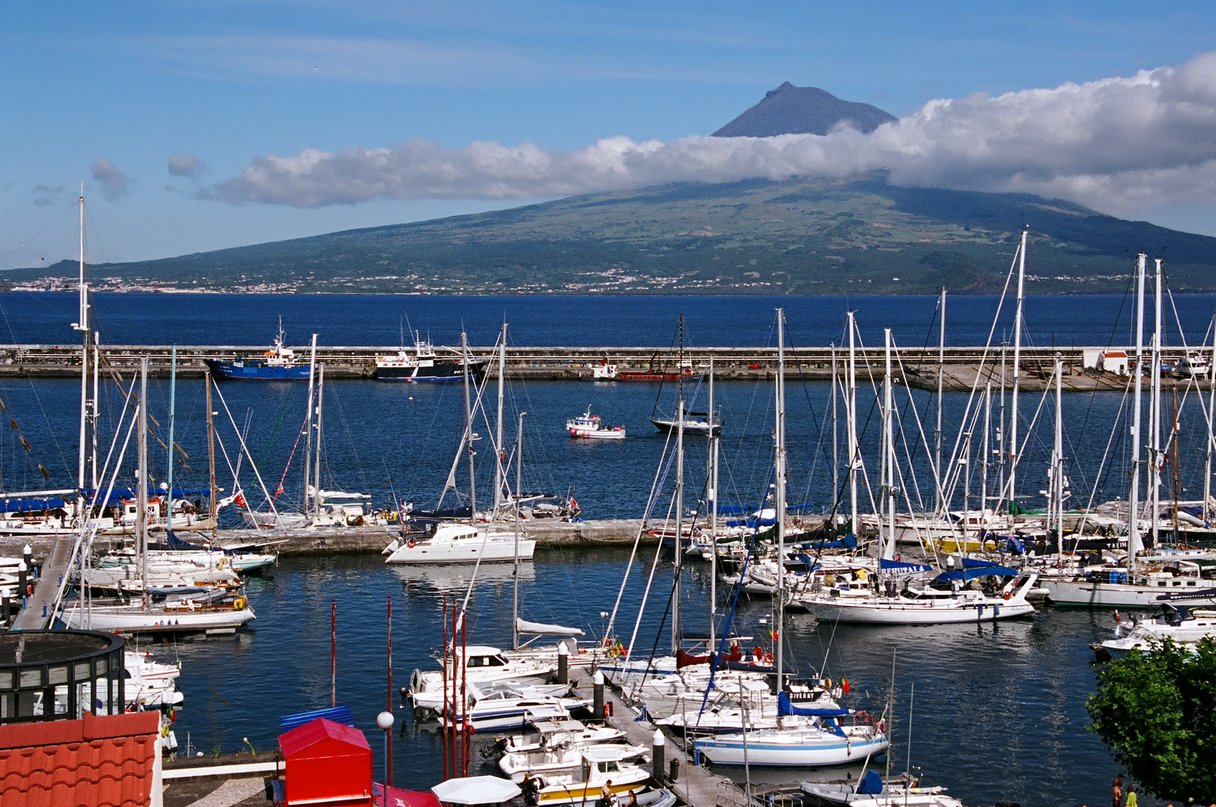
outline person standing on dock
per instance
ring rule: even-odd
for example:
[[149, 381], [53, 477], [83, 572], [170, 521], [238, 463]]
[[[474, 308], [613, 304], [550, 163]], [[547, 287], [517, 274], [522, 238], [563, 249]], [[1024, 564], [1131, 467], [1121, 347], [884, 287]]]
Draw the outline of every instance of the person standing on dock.
[[1112, 783], [1112, 807], [1122, 807], [1124, 789], [1123, 784], [1124, 778], [1122, 773], [1117, 774]]

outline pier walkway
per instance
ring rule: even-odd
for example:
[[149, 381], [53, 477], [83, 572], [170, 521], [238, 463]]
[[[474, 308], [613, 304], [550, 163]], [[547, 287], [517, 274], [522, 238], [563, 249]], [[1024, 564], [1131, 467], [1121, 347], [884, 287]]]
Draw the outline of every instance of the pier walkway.
[[[695, 807], [745, 807], [748, 803], [744, 792], [735, 782], [704, 767], [692, 765], [684, 750], [667, 735], [665, 739], [664, 770], [654, 770], [654, 777], [677, 794], [683, 803]], [[641, 717], [639, 711], [628, 705], [610, 684], [606, 684], [604, 690], [605, 705], [610, 704], [612, 717], [607, 720], [614, 728], [624, 731], [629, 744], [652, 748], [657, 727], [648, 719]], [[593, 680], [594, 670], [586, 667], [571, 667], [570, 680], [580, 691], [590, 693], [594, 688]], [[672, 769], [672, 760], [677, 760], [678, 774], [673, 782], [668, 775]]]
[[[675, 368], [678, 360], [677, 349], [610, 347], [509, 347], [505, 362], [505, 377], [544, 380], [593, 380], [595, 367], [609, 361], [623, 371]], [[936, 388], [939, 366], [946, 388], [967, 390], [983, 370], [983, 378], [999, 385], [1003, 365], [1005, 379], [1012, 379], [1009, 351], [1002, 362], [1001, 350], [978, 347], [946, 347], [939, 358], [938, 347], [898, 348], [897, 362], [909, 385]], [[1106, 348], [1071, 347], [1022, 347], [1021, 384], [1026, 389], [1042, 388], [1049, 382], [1057, 355], [1065, 361], [1066, 385], [1071, 389], [1123, 389], [1128, 376], [1083, 368]], [[76, 377], [80, 372], [80, 345], [16, 345], [0, 348], [0, 377]], [[706, 347], [685, 349], [684, 358], [698, 369], [707, 368], [712, 357], [716, 379], [725, 380], [771, 377], [777, 362], [776, 347]], [[378, 346], [317, 346], [317, 362], [325, 366], [327, 378], [371, 379], [377, 354], [395, 353], [398, 348]], [[148, 357], [150, 373], [166, 377], [170, 371], [172, 347], [147, 345], [102, 345], [102, 365], [118, 373], [135, 373], [143, 357]], [[830, 379], [834, 360], [839, 372], [847, 356], [841, 347], [786, 348], [787, 373], [809, 379]], [[176, 346], [177, 368], [180, 377], [200, 377], [205, 370], [204, 357], [229, 361], [241, 356], [259, 356], [266, 348], [250, 346]], [[880, 375], [884, 360], [882, 347], [858, 349], [855, 360], [862, 375]], [[494, 359], [491, 347], [470, 349], [475, 359]], [[1176, 349], [1162, 361], [1171, 366], [1183, 358]], [[495, 375], [498, 363], [490, 360], [488, 374]], [[298, 355], [306, 355], [307, 348], [296, 348]]]
[[48, 546], [43, 548], [43, 555], [33, 542], [22, 541], [23, 546], [27, 544], [33, 548], [35, 557], [42, 557], [39, 579], [35, 582], [34, 592], [26, 601], [15, 619], [11, 629], [18, 631], [47, 629], [51, 627], [51, 607], [57, 594], [59, 582], [67, 575], [74, 541], [62, 539], [52, 539]]

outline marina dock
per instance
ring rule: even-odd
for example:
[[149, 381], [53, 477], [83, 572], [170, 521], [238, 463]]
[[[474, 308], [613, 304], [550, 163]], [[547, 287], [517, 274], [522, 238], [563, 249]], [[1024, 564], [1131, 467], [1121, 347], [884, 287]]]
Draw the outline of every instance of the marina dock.
[[[653, 368], [675, 368], [679, 350], [630, 347], [510, 347], [505, 360], [505, 377], [512, 379], [549, 380], [593, 380], [594, 369], [607, 360], [623, 371], [643, 371]], [[999, 385], [1003, 375], [1007, 383], [1013, 376], [1009, 351], [976, 347], [947, 347], [941, 352], [935, 347], [898, 348], [897, 363], [910, 386], [936, 389], [939, 372], [946, 390], [970, 389], [977, 379]], [[1020, 385], [1024, 389], [1043, 389], [1050, 381], [1057, 356], [1064, 361], [1066, 389], [1073, 391], [1122, 390], [1127, 385], [1128, 375], [1086, 367], [1087, 358], [1113, 348], [1073, 347], [1022, 347]], [[17, 345], [0, 348], [0, 377], [78, 377], [80, 370], [81, 347], [75, 344]], [[702, 371], [713, 361], [715, 378], [722, 380], [770, 378], [777, 368], [776, 347], [709, 347], [685, 349], [684, 358]], [[379, 346], [317, 346], [317, 362], [324, 365], [327, 378], [371, 379], [377, 355], [395, 352], [398, 348]], [[171, 372], [173, 347], [149, 345], [102, 345], [101, 366], [122, 373], [137, 373], [142, 357], [149, 358], [149, 373], [163, 377]], [[847, 355], [840, 347], [786, 348], [787, 374], [810, 380], [831, 379], [834, 359], [838, 371], [842, 371]], [[204, 359], [233, 360], [241, 356], [259, 356], [266, 348], [254, 346], [176, 346], [177, 370], [179, 377], [201, 377], [205, 370]], [[882, 375], [883, 349], [870, 347], [856, 351], [857, 370], [861, 376]], [[483, 347], [469, 350], [472, 358], [491, 360], [493, 350]], [[1181, 355], [1165, 356], [1165, 363], [1179, 362]], [[497, 371], [496, 361], [490, 361], [488, 372], [492, 377]], [[307, 347], [296, 347], [297, 355], [307, 355]]]

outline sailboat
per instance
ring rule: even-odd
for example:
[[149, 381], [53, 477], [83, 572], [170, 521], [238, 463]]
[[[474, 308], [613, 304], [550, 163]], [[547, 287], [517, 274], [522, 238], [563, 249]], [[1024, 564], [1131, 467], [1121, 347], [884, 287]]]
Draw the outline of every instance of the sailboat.
[[[138, 504], [137, 549], [141, 556], [142, 597], [135, 601], [104, 603], [92, 600], [87, 591], [83, 589], [79, 598], [62, 609], [62, 620], [69, 628], [137, 635], [165, 635], [233, 633], [257, 617], [239, 590], [198, 588], [170, 593], [160, 602], [153, 602], [147, 586], [147, 557], [148, 535], [146, 513], [147, 490], [143, 480], [147, 478], [147, 357], [141, 360], [140, 388], [137, 414], [140, 483], [137, 487]], [[82, 542], [90, 542], [95, 533], [85, 529], [80, 536]]]
[[[686, 434], [720, 434], [721, 424], [716, 412], [701, 412], [686, 410], [668, 416], [658, 410], [658, 396], [650, 421], [660, 432], [673, 433], [680, 427]], [[694, 375], [691, 363], [685, 356], [684, 319], [682, 313], [679, 318], [679, 349], [677, 366], [680, 370], [671, 377], [677, 383], [677, 401], [684, 401], [683, 385], [686, 379], [692, 379]], [[663, 393], [660, 386], [659, 397]]]
[[[740, 732], [726, 732], [694, 741], [694, 748], [713, 764], [805, 767], [839, 765], [864, 760], [885, 752], [889, 746], [889, 739], [876, 723], [848, 722], [850, 710], [838, 707], [794, 705], [784, 687], [784, 638], [782, 628], [784, 620], [784, 593], [779, 582], [777, 601], [778, 640], [775, 657], [777, 688], [777, 726], [752, 730], [746, 725]], [[785, 535], [786, 467], [784, 392], [784, 310], [778, 309], [778, 360], [774, 440], [776, 525], [778, 552], [783, 554]]]
[[1175, 605], [1203, 606], [1216, 604], [1216, 580], [1205, 576], [1198, 562], [1182, 558], [1152, 562], [1137, 559], [1145, 550], [1141, 529], [1140, 481], [1141, 477], [1141, 446], [1148, 444], [1150, 470], [1148, 483], [1150, 538], [1157, 538], [1160, 512], [1160, 474], [1164, 453], [1160, 441], [1161, 411], [1161, 343], [1164, 289], [1161, 259], [1155, 259], [1155, 326], [1150, 348], [1150, 409], [1148, 435], [1141, 436], [1141, 392], [1144, 361], [1143, 350], [1144, 303], [1147, 255], [1141, 252], [1137, 262], [1137, 285], [1138, 297], [1131, 442], [1133, 453], [1128, 505], [1128, 552], [1126, 564], [1112, 564], [1087, 570], [1075, 576], [1046, 576], [1043, 583], [1052, 601], [1060, 605], [1124, 608], [1153, 608], [1168, 600]]
[[[1016, 572], [989, 564], [943, 573], [944, 582], [959, 584], [943, 590], [930, 587], [898, 589], [888, 575], [876, 589], [865, 588], [860, 596], [845, 596], [839, 589], [829, 588], [799, 599], [820, 621], [865, 624], [931, 625], [988, 621], [1026, 616], [1035, 611], [1027, 596], [1033, 589], [1038, 575], [1031, 573], [1018, 578]], [[885, 372], [883, 386], [883, 436], [882, 491], [885, 508], [883, 538], [880, 553], [880, 561], [893, 561], [895, 551], [897, 469], [895, 459], [894, 411], [892, 365], [892, 334], [889, 328], [885, 330]], [[1015, 578], [994, 595], [961, 586], [981, 576], [1001, 575]], [[884, 570], [881, 562], [878, 577], [884, 578]]]
[[[531, 559], [534, 553], [536, 542], [518, 531], [518, 521], [514, 532], [496, 530], [476, 523], [476, 488], [474, 471], [473, 412], [471, 397], [472, 380], [467, 371], [464, 376], [465, 429], [461, 448], [466, 451], [469, 470], [470, 519], [469, 523], [431, 519], [414, 523], [422, 526], [422, 531], [404, 531], [390, 542], [381, 553], [387, 555], [385, 562], [392, 564], [417, 564], [499, 562]], [[467, 339], [462, 332], [462, 350], [467, 357]], [[499, 350], [505, 352], [505, 325], [504, 334]]]

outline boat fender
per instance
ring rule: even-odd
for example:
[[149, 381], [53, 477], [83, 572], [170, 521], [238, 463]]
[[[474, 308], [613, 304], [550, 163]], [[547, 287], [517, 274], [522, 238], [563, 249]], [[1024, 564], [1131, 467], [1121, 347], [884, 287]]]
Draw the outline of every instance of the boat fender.
[[607, 701], [604, 705], [604, 718], [607, 719], [613, 717], [614, 713], [614, 706], [611, 701]]
[[411, 538], [407, 540], [406, 546], [411, 549], [415, 548], [416, 544], [415, 540]]
[[882, 734], [886, 734], [886, 720], [880, 719], [875, 725], [875, 729], [877, 733]]
[[233, 603], [234, 610], [243, 610], [247, 605], [247, 601], [245, 597], [241, 596], [236, 598]]

